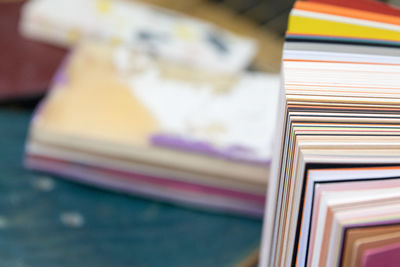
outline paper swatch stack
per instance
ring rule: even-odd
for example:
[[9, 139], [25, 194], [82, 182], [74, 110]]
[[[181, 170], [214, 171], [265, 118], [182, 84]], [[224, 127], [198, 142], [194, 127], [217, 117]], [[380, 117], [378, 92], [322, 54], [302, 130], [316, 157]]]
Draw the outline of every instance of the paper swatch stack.
[[378, 2], [363, 0], [348, 1], [334, 0], [297, 1], [291, 13], [285, 42], [283, 63], [284, 91], [281, 108], [280, 129], [281, 142], [272, 168], [264, 226], [261, 266], [398, 266], [400, 246], [400, 35], [400, 10]]
[[258, 73], [245, 73], [238, 76], [224, 75], [192, 70], [186, 66], [168, 64], [123, 46], [87, 41], [78, 45], [65, 61], [56, 75], [52, 88], [39, 107], [33, 119], [26, 151], [26, 165], [30, 168], [63, 175], [68, 178], [117, 190], [185, 204], [252, 215], [261, 216], [263, 211], [273, 135], [279, 91], [279, 75], [269, 75]]

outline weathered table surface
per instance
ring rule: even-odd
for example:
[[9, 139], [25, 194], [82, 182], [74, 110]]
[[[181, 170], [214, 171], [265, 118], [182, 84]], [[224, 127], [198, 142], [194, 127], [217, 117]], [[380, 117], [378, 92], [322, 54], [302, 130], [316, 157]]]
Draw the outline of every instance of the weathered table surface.
[[47, 175], [29, 172], [22, 167], [22, 158], [27, 129], [31, 114], [31, 110], [12, 110], [0, 107], [0, 266], [223, 266], [233, 266], [239, 263], [252, 253], [259, 246], [262, 221], [192, 210], [85, 186]]

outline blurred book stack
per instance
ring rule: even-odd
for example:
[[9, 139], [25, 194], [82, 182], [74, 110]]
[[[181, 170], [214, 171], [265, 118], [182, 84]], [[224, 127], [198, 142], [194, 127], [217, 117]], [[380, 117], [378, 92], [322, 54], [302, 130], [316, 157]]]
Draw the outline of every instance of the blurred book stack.
[[20, 28], [23, 35], [32, 39], [72, 49], [56, 72], [50, 90], [33, 117], [27, 142], [25, 163], [28, 168], [56, 174], [66, 178], [115, 190], [187, 205], [256, 216], [262, 216], [272, 148], [279, 89], [279, 74], [246, 71], [257, 52], [257, 41], [240, 36], [204, 21], [192, 18], [166, 9], [132, 1], [78, 0], [37, 0], [28, 2], [23, 8]]

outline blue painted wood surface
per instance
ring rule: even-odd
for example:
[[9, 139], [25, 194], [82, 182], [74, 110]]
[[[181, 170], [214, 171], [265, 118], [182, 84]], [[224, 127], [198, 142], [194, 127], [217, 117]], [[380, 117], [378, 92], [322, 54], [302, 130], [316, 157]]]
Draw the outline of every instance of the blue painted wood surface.
[[169, 266], [233, 266], [243, 260], [259, 246], [262, 222], [258, 220], [198, 211], [98, 189], [71, 182], [51, 176], [29, 172], [22, 167], [23, 148], [31, 112], [26, 110], [11, 110], [0, 107], [0, 266]]

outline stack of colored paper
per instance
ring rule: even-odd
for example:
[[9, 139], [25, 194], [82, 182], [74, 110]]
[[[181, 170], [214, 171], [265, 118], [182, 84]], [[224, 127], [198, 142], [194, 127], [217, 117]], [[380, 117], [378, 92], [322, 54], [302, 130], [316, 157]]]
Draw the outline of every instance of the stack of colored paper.
[[186, 66], [169, 63], [134, 51], [126, 46], [87, 41], [79, 45], [65, 60], [56, 76], [51, 90], [39, 107], [33, 119], [26, 151], [26, 165], [30, 168], [58, 174], [68, 178], [117, 190], [185, 204], [260, 216], [263, 212], [271, 149], [278, 102], [279, 84], [279, 75], [270, 75], [259, 73], [245, 73], [234, 76], [191, 69]]
[[382, 3], [366, 0], [349, 1], [333, 0], [314, 0], [310, 1], [298, 1], [291, 12], [284, 50], [283, 68], [284, 94], [281, 107], [280, 130], [281, 143], [272, 170], [265, 218], [261, 266], [398, 266], [400, 245], [400, 82], [400, 10]]

